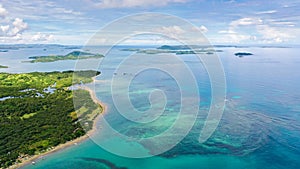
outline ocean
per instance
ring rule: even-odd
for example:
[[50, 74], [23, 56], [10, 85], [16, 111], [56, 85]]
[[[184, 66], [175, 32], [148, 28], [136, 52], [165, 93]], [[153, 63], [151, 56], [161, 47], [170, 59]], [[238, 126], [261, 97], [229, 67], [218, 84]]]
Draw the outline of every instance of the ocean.
[[[133, 158], [120, 156], [123, 150], [125, 154], [154, 154], [159, 148], [163, 149], [169, 140], [165, 140], [156, 143], [154, 147], [147, 145], [120, 139], [118, 135], [102, 134], [109, 130], [100, 120], [96, 125], [100, 128], [93, 138], [51, 154], [37, 161], [35, 165], [29, 164], [23, 169], [64, 169], [68, 168], [77, 169], [90, 169], [94, 168], [105, 169], [201, 169], [246, 169], [258, 169], [262, 168], [275, 169], [299, 169], [300, 165], [300, 69], [299, 65], [300, 61], [300, 48], [294, 47], [287, 48], [279, 47], [218, 47], [223, 51], [217, 53], [223, 66], [226, 80], [226, 99], [224, 112], [217, 128], [209, 139], [203, 143], [199, 143], [198, 139], [210, 107], [212, 99], [212, 93], [209, 75], [201, 61], [193, 54], [173, 56], [182, 60], [191, 71], [195, 78], [198, 89], [196, 93], [200, 95], [198, 114], [192, 127], [184, 138], [171, 149], [155, 156], [143, 158]], [[140, 58], [125, 66], [129, 68], [116, 73], [118, 66], [122, 60], [134, 52], [130, 51], [119, 50], [127, 47], [122, 46], [112, 49], [100, 65], [96, 59], [82, 60], [80, 64], [89, 65], [85, 68], [95, 68], [102, 72], [94, 86], [97, 98], [108, 105], [108, 111], [102, 116], [113, 129], [119, 133], [135, 138], [148, 138], [156, 136], [170, 128], [174, 124], [181, 109], [180, 106], [184, 91], [188, 93], [186, 97], [191, 97], [195, 96], [195, 91], [191, 89], [188, 82], [183, 86], [178, 85], [177, 81], [187, 81], [187, 75], [177, 71], [179, 80], [169, 76], [167, 72], [161, 71], [154, 68], [142, 71], [137, 74], [130, 74], [130, 67], [137, 65], [142, 67], [153, 64], [169, 64], [176, 70], [180, 69], [167, 58], [162, 58], [158, 60], [146, 58], [147, 62]], [[21, 48], [0, 53], [0, 63], [10, 67], [6, 69], [0, 69], [3, 72], [19, 73], [37, 71], [57, 71], [78, 69], [75, 61], [62, 61], [47, 63], [23, 63], [30, 56], [56, 54], [66, 54], [74, 50], [66, 47], [49, 45], [27, 48]], [[166, 101], [163, 112], [156, 118], [151, 118], [152, 114], [144, 115], [154, 120], [148, 123], [137, 123], [123, 117], [115, 103], [115, 99], [112, 95], [110, 85], [112, 81], [111, 76], [120, 76], [121, 81], [116, 85], [132, 78], [129, 88], [121, 88], [113, 93], [118, 97], [127, 91], [131, 103], [136, 110], [143, 111], [160, 106], [158, 96], [153, 98], [153, 102], [149, 101], [149, 96], [154, 89], [165, 92]], [[250, 56], [238, 57], [233, 54], [243, 51], [254, 53]], [[182, 113], [188, 117], [191, 113], [193, 104]], [[103, 142], [117, 150], [98, 146]], [[181, 127], [185, 127], [190, 121], [184, 121]], [[151, 55], [138, 54], [142, 57], [151, 57]], [[119, 155], [113, 154], [120, 151]], [[131, 48], [142, 48], [136, 46]]]

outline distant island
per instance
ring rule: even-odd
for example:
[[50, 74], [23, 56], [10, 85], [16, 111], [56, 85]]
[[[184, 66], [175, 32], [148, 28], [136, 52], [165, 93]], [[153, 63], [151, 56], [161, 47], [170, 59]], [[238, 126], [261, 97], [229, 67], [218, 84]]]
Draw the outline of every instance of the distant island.
[[[89, 83], [93, 81], [93, 77], [101, 72], [91, 71], [66, 71], [64, 72], [38, 72], [18, 74], [0, 73], [0, 136], [1, 139], [0, 144], [0, 168], [5, 168], [23, 162], [41, 154], [51, 151], [57, 146], [85, 135], [88, 131], [92, 129], [94, 124], [93, 120], [103, 111], [103, 106], [99, 103], [95, 101], [95, 97], [90, 90], [80, 87], [82, 83]], [[80, 86], [76, 89], [69, 89], [76, 84]], [[73, 102], [74, 97], [76, 102], [76, 105]]]
[[252, 53], [248, 52], [239, 52], [235, 53], [235, 56], [241, 57], [245, 56], [254, 55]]
[[100, 58], [105, 57], [101, 54], [95, 54], [86, 52], [78, 51], [74, 51], [65, 55], [58, 55], [40, 56], [32, 56], [28, 58], [33, 60], [29, 61], [24, 61], [27, 62], [33, 63], [40, 62], [53, 62], [61, 60], [70, 60], [85, 59], [96, 58]]
[[177, 55], [194, 54], [213, 54], [216, 52], [224, 52], [221, 50], [216, 50], [214, 49], [210, 46], [204, 46], [190, 45], [192, 46], [182, 45], [171, 46], [169, 45], [164, 45], [157, 48], [151, 49], [139, 49], [135, 48], [121, 49], [123, 51], [130, 51], [139, 53], [150, 54], [154, 54], [169, 53], [173, 53]]
[[8, 68], [8, 66], [6, 66], [0, 65], [0, 68]]

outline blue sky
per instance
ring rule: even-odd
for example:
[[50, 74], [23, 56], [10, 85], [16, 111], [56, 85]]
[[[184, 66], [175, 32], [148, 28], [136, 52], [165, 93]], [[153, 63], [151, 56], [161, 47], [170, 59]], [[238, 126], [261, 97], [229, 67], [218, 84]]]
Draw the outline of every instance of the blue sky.
[[[187, 20], [199, 28], [212, 44], [300, 44], [300, 1], [274, 0], [271, 1], [265, 0], [64, 0], [56, 1], [36, 0], [32, 1], [20, 0], [0, 0], [0, 43], [43, 43], [74, 44], [83, 45], [102, 27], [119, 18], [137, 13], [148, 12], [157, 12], [174, 15]], [[175, 26], [164, 28], [164, 31], [169, 31], [175, 33], [180, 33], [182, 28], [178, 25], [173, 25]]]

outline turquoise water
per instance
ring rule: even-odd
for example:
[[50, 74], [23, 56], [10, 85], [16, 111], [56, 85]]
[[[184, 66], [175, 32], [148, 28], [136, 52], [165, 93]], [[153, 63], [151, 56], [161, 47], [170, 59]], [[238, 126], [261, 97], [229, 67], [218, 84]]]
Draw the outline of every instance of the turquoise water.
[[[221, 121], [217, 129], [209, 140], [202, 144], [197, 141], [210, 105], [211, 95], [210, 82], [206, 71], [198, 59], [192, 55], [185, 55], [179, 56], [191, 69], [196, 76], [199, 87], [199, 93], [201, 97], [199, 113], [195, 124], [189, 134], [177, 145], [172, 149], [160, 155], [148, 158], [136, 159], [117, 156], [101, 148], [90, 139], [78, 144], [47, 156], [42, 160], [37, 161], [36, 165], [29, 165], [23, 168], [49, 168], [72, 168], [76, 169], [82, 168], [87, 169], [98, 168], [125, 169], [197, 169], [201, 168], [210, 169], [217, 169], [221, 168], [228, 169], [258, 169], [263, 168], [278, 169], [282, 168], [299, 169], [300, 165], [300, 111], [300, 58], [298, 54], [300, 49], [296, 48], [222, 48], [223, 52], [219, 53], [225, 71], [227, 84], [227, 96], [226, 107]], [[109, 105], [109, 110], [104, 117], [113, 128], [126, 135], [145, 137], [153, 136], [167, 129], [173, 123], [179, 109], [180, 95], [176, 81], [165, 73], [154, 70], [147, 71], [135, 78], [129, 88], [131, 101], [136, 108], [142, 111], [148, 109], [150, 105], [148, 98], [151, 89], [160, 89], [164, 91], [168, 100], [164, 114], [156, 121], [146, 125], [142, 125], [131, 122], [120, 116], [118, 111], [113, 105], [111, 94], [105, 87], [106, 83], [110, 81], [110, 76], [114, 71], [114, 67], [123, 57], [127, 56], [130, 52], [116, 50], [110, 53], [113, 57], [108, 66], [100, 67], [102, 75], [97, 78], [98, 82], [95, 87], [98, 98]], [[65, 61], [53, 63], [28, 65], [19, 61], [29, 54], [40, 51], [33, 49], [14, 51], [23, 55], [19, 57], [15, 56], [9, 58], [13, 53], [7, 53], [6, 56], [1, 56], [1, 64], [10, 66], [19, 65], [5, 71], [18, 72], [25, 72], [35, 70], [43, 71], [71, 69], [75, 62], [71, 61]], [[128, 151], [132, 150], [130, 146], [123, 146], [123, 141], [113, 137], [105, 138], [113, 146]], [[252, 56], [240, 58], [233, 55], [239, 51], [248, 51], [255, 54]], [[140, 151], [151, 151], [140, 144]], [[101, 128], [103, 133], [106, 128]], [[92, 64], [92, 60], [86, 62]], [[187, 91], [189, 86], [185, 86]], [[68, 51], [59, 51], [63, 53]]]

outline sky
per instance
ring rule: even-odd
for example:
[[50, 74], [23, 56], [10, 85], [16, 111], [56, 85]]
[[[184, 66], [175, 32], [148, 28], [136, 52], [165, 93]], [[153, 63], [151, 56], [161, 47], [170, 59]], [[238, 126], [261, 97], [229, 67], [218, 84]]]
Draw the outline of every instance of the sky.
[[[151, 12], [173, 15], [183, 19], [189, 22], [199, 29], [208, 40], [213, 44], [300, 44], [300, 0], [211, 0], [59, 0], [55, 1], [43, 0], [36, 0], [32, 1], [24, 0], [0, 0], [0, 44], [28, 43], [31, 44], [64, 44], [83, 45], [101, 29], [110, 23], [126, 16], [138, 13]], [[167, 27], [163, 25], [161, 29], [166, 33], [179, 34], [184, 31], [181, 25], [172, 25]], [[147, 43], [149, 36], [130, 41], [132, 44], [143, 43]]]

